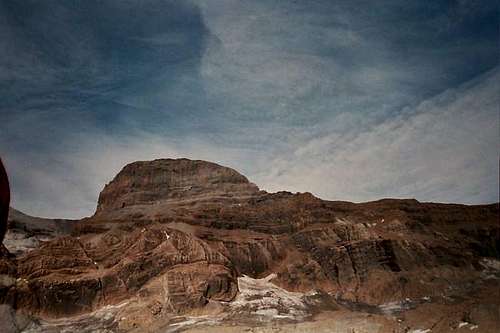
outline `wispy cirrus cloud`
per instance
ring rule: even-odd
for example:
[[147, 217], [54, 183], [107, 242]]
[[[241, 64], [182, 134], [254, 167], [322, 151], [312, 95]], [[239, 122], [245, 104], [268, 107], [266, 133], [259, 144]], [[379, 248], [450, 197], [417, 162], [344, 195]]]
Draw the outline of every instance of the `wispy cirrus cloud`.
[[310, 191], [322, 197], [341, 200], [367, 201], [383, 197], [416, 198], [423, 201], [476, 203], [494, 202], [498, 200], [498, 153], [500, 138], [498, 130], [500, 98], [498, 92], [500, 81], [500, 70], [497, 68], [457, 88], [448, 90], [411, 108], [404, 109], [397, 115], [361, 132], [354, 129], [349, 133], [339, 135], [335, 132], [303, 142], [290, 154], [278, 157], [271, 163], [273, 172], [269, 174], [262, 173], [257, 177], [272, 190], [288, 187], [295, 191]]

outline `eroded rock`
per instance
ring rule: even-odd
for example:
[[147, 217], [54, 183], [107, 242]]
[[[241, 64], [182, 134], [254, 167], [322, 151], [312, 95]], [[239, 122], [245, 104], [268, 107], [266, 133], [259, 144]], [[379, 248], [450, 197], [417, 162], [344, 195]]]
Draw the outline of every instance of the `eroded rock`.
[[45, 318], [52, 318], [89, 313], [127, 300], [127, 309], [137, 308], [136, 317], [127, 315], [127, 327], [141, 324], [141, 320], [132, 318], [147, 318], [149, 323], [165, 316], [196, 311], [216, 302], [231, 302], [238, 294], [238, 277], [261, 278], [274, 274], [272, 282], [278, 287], [293, 292], [310, 292], [314, 290], [347, 302], [359, 302], [370, 306], [426, 297], [438, 297], [450, 288], [463, 288], [468, 283], [497, 278], [484, 264], [484, 257], [499, 258], [500, 230], [498, 223], [499, 204], [474, 206], [422, 203], [415, 200], [397, 200], [389, 199], [360, 204], [321, 200], [308, 193], [268, 193], [261, 191], [236, 171], [212, 163], [180, 159], [133, 163], [125, 167], [101, 193], [96, 213], [93, 217], [74, 222], [71, 229], [14, 256], [5, 252], [0, 258], [0, 301], [21, 310]]

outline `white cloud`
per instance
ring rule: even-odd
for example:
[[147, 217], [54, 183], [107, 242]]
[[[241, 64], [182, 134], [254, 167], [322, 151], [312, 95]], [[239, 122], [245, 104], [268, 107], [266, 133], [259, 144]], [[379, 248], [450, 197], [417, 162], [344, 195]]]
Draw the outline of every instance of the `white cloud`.
[[498, 130], [500, 98], [498, 87], [500, 83], [500, 71], [498, 68], [456, 89], [451, 89], [418, 105], [365, 131], [360, 132], [355, 128], [349, 127], [351, 132], [340, 135], [336, 132], [309, 140], [298, 145], [292, 154], [282, 155], [270, 163], [272, 172], [256, 175], [256, 179], [269, 190], [288, 189], [295, 191], [310, 191], [324, 198], [357, 201], [373, 200], [383, 197], [415, 197], [419, 200], [472, 203], [494, 202], [498, 200], [498, 151], [500, 139]]
[[[0, 66], [0, 77], [6, 78], [2, 95], [9, 102], [0, 112], [4, 115], [0, 137], [0, 153], [6, 160], [14, 186], [14, 206], [31, 214], [46, 216], [79, 217], [93, 213], [99, 191], [127, 162], [164, 157], [186, 157], [214, 161], [237, 169], [266, 190], [310, 191], [324, 198], [363, 201], [387, 196], [474, 203], [498, 200], [498, 69], [456, 90], [450, 90], [415, 106], [425, 95], [434, 94], [492, 66], [490, 49], [496, 47], [476, 25], [481, 17], [464, 10], [451, 17], [446, 10], [417, 2], [386, 1], [383, 6], [347, 1], [288, 2], [285, 7], [278, 1], [192, 0], [200, 5], [202, 17], [189, 5], [171, 18], [173, 25], [178, 18], [195, 19], [195, 27], [187, 23], [185, 33], [172, 32], [161, 11], [154, 18], [146, 10], [130, 22], [127, 7], [147, 8], [136, 2], [127, 3], [122, 11], [117, 1], [102, 7], [90, 5], [100, 24], [97, 34], [90, 16], [64, 4], [33, 16], [33, 31], [47, 32], [43, 48], [2, 24], [0, 45], [12, 46]], [[168, 13], [181, 2], [158, 1]], [[120, 53], [122, 37], [132, 44]], [[79, 15], [85, 17], [83, 26], [73, 24]], [[435, 30], [445, 26], [446, 34]]]

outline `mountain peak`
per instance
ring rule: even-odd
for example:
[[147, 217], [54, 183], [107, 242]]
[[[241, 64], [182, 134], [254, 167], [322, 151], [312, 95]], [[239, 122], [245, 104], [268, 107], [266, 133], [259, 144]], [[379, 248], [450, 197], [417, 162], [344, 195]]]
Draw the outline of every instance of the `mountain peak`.
[[183, 158], [179, 159], [158, 159], [150, 161], [139, 161], [128, 164], [118, 173], [112, 181], [105, 186], [99, 197], [96, 214], [113, 211], [132, 206], [153, 204], [165, 201], [175, 201], [189, 198], [194, 200], [218, 195], [231, 196], [237, 196], [254, 193], [259, 191], [257, 186], [249, 182], [247, 178], [233, 169], [216, 164], [211, 162]]

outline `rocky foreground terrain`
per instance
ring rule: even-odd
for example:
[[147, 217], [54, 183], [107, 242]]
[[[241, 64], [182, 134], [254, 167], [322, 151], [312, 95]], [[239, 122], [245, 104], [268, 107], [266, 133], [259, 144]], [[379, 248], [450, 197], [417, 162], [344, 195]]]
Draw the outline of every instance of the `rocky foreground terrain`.
[[162, 159], [128, 164], [101, 192], [94, 216], [77, 221], [40, 219], [27, 216], [11, 209], [9, 227], [0, 256], [0, 332], [349, 332], [500, 332], [500, 239], [499, 204], [471, 206], [388, 199], [360, 204], [321, 200], [308, 193], [266, 193], [234, 170], [204, 161]]

